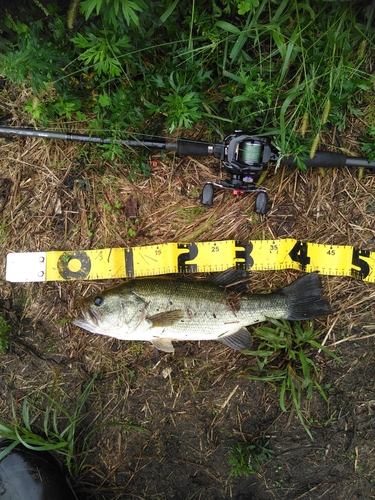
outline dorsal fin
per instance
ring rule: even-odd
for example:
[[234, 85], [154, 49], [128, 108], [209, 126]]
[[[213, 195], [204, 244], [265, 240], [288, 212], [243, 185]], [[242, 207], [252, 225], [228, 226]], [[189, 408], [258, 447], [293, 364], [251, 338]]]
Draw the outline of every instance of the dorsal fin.
[[210, 281], [220, 286], [225, 287], [231, 287], [231, 290], [238, 292], [243, 292], [248, 291], [248, 286], [249, 274], [245, 271], [231, 268], [227, 270], [218, 274], [214, 275], [209, 278]]

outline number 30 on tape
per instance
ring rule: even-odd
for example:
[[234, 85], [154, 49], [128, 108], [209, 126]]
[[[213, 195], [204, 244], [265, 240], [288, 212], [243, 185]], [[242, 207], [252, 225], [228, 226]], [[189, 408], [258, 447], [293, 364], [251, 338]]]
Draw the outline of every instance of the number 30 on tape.
[[207, 242], [199, 242], [187, 244], [173, 243], [135, 247], [127, 249], [119, 248], [92, 250], [11, 253], [7, 255], [6, 280], [12, 282], [92, 280], [147, 276], [175, 273], [217, 272], [232, 268], [254, 271], [293, 269], [309, 272], [317, 271], [322, 274], [330, 275], [347, 276], [370, 282], [375, 282], [375, 252], [360, 249], [350, 246], [329, 245], [303, 242], [293, 239], [282, 239], [278, 240], [254, 240], [244, 244], [234, 240]]

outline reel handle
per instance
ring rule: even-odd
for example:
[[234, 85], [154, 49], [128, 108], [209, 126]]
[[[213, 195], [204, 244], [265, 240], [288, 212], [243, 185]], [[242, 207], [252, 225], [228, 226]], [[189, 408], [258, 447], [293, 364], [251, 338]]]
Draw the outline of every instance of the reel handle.
[[264, 191], [257, 193], [254, 209], [255, 213], [262, 215], [265, 215], [267, 212], [268, 194]]
[[209, 206], [213, 206], [214, 191], [214, 187], [212, 183], [211, 182], [207, 182], [204, 186], [201, 195], [201, 204]]

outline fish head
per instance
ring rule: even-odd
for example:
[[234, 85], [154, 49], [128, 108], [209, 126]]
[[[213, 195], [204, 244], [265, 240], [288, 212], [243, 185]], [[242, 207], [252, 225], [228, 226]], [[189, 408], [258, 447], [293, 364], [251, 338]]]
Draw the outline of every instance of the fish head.
[[114, 337], [122, 339], [126, 339], [126, 335], [132, 333], [145, 318], [147, 304], [130, 289], [125, 289], [116, 287], [93, 295], [80, 301], [80, 305], [82, 316], [73, 320], [72, 323], [90, 332]]

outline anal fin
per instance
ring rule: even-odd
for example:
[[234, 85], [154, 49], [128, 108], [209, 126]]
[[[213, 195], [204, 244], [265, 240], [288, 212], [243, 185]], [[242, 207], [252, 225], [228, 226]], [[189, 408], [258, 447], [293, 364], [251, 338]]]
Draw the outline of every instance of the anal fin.
[[161, 339], [156, 339], [151, 341], [151, 342], [158, 350], [169, 353], [173, 353], [174, 352], [174, 348], [172, 343], [170, 339], [160, 338]]
[[249, 331], [244, 327], [233, 334], [228, 336], [223, 337], [216, 339], [220, 342], [236, 350], [249, 350], [252, 345], [252, 339]]

